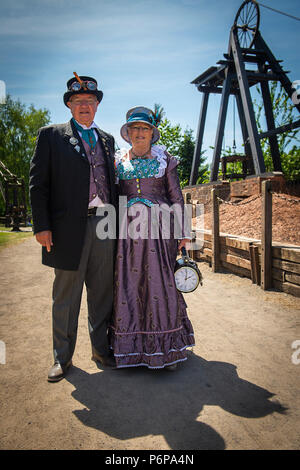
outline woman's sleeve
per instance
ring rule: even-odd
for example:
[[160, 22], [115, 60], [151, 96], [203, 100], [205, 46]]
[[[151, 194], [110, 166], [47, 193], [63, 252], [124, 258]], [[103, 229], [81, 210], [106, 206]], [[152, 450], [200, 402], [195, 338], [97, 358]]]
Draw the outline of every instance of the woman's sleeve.
[[166, 179], [168, 198], [172, 205], [175, 203], [180, 204], [183, 208], [184, 202], [177, 170], [178, 162], [177, 158], [173, 157], [169, 153], [165, 152], [167, 158]]
[[176, 219], [179, 226], [178, 226], [180, 233], [178, 237], [179, 239], [186, 238], [191, 238], [191, 219], [188, 213], [185, 209], [184, 201], [181, 189], [180, 184], [179, 178], [177, 170], [178, 162], [177, 158], [173, 157], [169, 153], [165, 152], [167, 159], [167, 166], [165, 174], [166, 179], [166, 183], [168, 198], [176, 213]]

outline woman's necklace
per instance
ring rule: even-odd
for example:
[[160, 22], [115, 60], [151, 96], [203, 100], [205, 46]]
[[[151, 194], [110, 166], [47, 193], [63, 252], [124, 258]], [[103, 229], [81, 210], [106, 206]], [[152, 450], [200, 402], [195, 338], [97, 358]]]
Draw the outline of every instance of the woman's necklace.
[[151, 157], [151, 148], [148, 149], [144, 155], [139, 155], [135, 154], [132, 148], [131, 149], [132, 159], [141, 158], [141, 159], [149, 157]]

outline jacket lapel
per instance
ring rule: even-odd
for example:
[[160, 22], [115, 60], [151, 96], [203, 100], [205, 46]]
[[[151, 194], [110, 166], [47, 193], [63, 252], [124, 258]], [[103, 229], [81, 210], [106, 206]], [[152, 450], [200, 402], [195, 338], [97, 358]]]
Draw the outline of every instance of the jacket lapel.
[[82, 141], [82, 140], [79, 135], [75, 126], [73, 124], [71, 119], [66, 125], [66, 129], [65, 131], [64, 138], [68, 144], [71, 149], [72, 147], [72, 149], [76, 155], [82, 158], [89, 164], [88, 158], [85, 151]]

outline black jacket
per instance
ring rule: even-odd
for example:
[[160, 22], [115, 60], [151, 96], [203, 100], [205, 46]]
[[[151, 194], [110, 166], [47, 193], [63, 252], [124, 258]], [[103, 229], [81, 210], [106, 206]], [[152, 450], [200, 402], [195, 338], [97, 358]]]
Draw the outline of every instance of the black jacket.
[[[52, 230], [53, 245], [49, 254], [44, 246], [42, 249], [42, 260], [43, 264], [56, 268], [67, 270], [78, 270], [84, 240], [87, 218], [87, 213], [89, 201], [90, 165], [80, 137], [72, 121], [67, 123], [43, 127], [39, 131], [35, 151], [32, 159], [30, 171], [30, 193], [34, 230], [34, 234], [46, 230]], [[99, 140], [102, 146], [103, 154], [106, 159], [111, 193], [111, 204], [116, 205], [114, 161], [114, 138], [101, 130], [97, 129]], [[75, 150], [76, 145], [72, 145], [71, 137], [77, 138], [80, 151]]]

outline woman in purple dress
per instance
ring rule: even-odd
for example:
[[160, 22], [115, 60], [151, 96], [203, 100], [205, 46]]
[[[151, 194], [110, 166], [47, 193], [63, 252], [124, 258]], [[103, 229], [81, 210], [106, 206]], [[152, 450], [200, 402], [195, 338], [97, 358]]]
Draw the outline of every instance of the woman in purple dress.
[[119, 195], [123, 197], [124, 208], [121, 212], [115, 274], [115, 292], [113, 322], [110, 328], [110, 341], [118, 368], [127, 367], [143, 366], [153, 369], [166, 368], [174, 370], [179, 362], [187, 359], [187, 348], [194, 346], [194, 335], [192, 326], [186, 312], [186, 305], [182, 294], [175, 288], [174, 269], [178, 250], [190, 240], [174, 233], [177, 220], [181, 219], [176, 208], [182, 211], [184, 204], [177, 173], [177, 159], [167, 153], [163, 145], [153, 145], [161, 137], [154, 121], [152, 111], [144, 107], [136, 107], [128, 111], [126, 118], [127, 122], [121, 127], [121, 136], [132, 145], [130, 150], [122, 149], [116, 153], [116, 171], [119, 184]]

